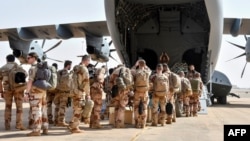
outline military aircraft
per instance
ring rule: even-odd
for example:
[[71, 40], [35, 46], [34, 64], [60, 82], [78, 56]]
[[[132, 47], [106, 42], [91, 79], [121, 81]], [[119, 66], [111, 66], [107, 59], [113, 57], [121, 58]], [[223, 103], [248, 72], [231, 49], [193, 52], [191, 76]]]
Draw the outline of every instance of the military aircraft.
[[[103, 38], [106, 36], [111, 36], [114, 45], [121, 61], [128, 67], [135, 63], [138, 58], [142, 58], [146, 60], [147, 64], [151, 69], [155, 69], [157, 63], [162, 52], [166, 52], [169, 56], [168, 66], [173, 66], [177, 63], [182, 63], [193, 64], [201, 74], [204, 84], [208, 84], [209, 79], [211, 79], [211, 75], [214, 71], [219, 55], [222, 37], [222, 33], [235, 35], [248, 33], [244, 25], [247, 21], [242, 20], [241, 25], [238, 19], [224, 19], [222, 13], [222, 4], [220, 0], [131, 0], [105, 0], [104, 3], [106, 17], [106, 21], [94, 21], [90, 22], [86, 21], [82, 22], [66, 23], [51, 25], [44, 25], [21, 27], [5, 29], [0, 29], [0, 41], [9, 41], [12, 49], [18, 50], [22, 53], [17, 57], [21, 60], [26, 58], [27, 52], [31, 48], [30, 44], [35, 40], [40, 39], [65, 39], [84, 37], [86, 38], [87, 50], [93, 60], [100, 62], [108, 62], [110, 55], [109, 42]], [[17, 42], [19, 41], [30, 42], [21, 47]], [[226, 99], [226, 93], [218, 98]], [[220, 100], [224, 103], [227, 100]], [[216, 87], [213, 91], [218, 91]], [[11, 45], [16, 44], [16, 46]]]

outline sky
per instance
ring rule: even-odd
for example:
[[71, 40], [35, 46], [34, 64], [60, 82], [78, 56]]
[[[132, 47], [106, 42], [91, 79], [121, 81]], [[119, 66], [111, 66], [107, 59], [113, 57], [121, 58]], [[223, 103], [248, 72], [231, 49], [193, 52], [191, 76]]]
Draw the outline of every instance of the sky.
[[[54, 24], [67, 23], [105, 20], [104, 0], [70, 0], [72, 1], [64, 0], [21, 0], [6, 0], [1, 3], [0, 16], [0, 29], [9, 28], [13, 28], [25, 26], [43, 25]], [[244, 57], [231, 61], [227, 62], [226, 61], [244, 52], [244, 51], [229, 44], [228, 41], [244, 46], [246, 42], [243, 36], [233, 37], [230, 35], [223, 35], [223, 36], [219, 58], [215, 69], [226, 74], [233, 85], [236, 85], [241, 88], [250, 88], [250, 64], [247, 65], [243, 78], [241, 78], [241, 73], [246, 61]], [[76, 39], [71, 39], [65, 40], [55, 49], [47, 53], [48, 57], [64, 61], [65, 60], [72, 60], [74, 65], [80, 62], [80, 58], [76, 57], [78, 55], [82, 55], [86, 53], [86, 42], [84, 38], [78, 38]], [[224, 17], [229, 17], [250, 18], [250, 7], [249, 9], [250, 1], [248, 0], [222, 0], [223, 11]], [[8, 42], [0, 42], [0, 67], [5, 63], [5, 56], [12, 53]], [[51, 46], [58, 42], [58, 40], [46, 40], [44, 48], [46, 50]], [[120, 63], [111, 59], [107, 64], [110, 67], [114, 67]], [[112, 56], [118, 58], [117, 54], [113, 51]], [[63, 63], [58, 63], [60, 69], [63, 67]], [[98, 66], [105, 65], [100, 63]], [[48, 61], [52, 64], [54, 61]], [[92, 61], [91, 63], [95, 64], [96, 62]], [[112, 45], [111, 48], [115, 48]]]

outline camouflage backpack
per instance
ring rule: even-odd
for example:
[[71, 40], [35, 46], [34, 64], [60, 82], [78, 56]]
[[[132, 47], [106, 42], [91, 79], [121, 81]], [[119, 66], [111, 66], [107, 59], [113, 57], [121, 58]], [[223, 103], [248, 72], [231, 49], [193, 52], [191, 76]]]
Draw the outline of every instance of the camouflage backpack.
[[130, 69], [126, 68], [121, 68], [121, 72], [120, 76], [123, 80], [126, 86], [126, 88], [129, 88], [133, 86], [133, 79]]
[[73, 84], [73, 77], [72, 79], [73, 73], [74, 72], [66, 72], [66, 70], [60, 70], [62, 71], [58, 71], [58, 82], [57, 89], [63, 91], [69, 91], [73, 88], [72, 84], [73, 86], [72, 82]]
[[134, 82], [135, 90], [140, 92], [144, 92], [149, 90], [149, 74], [145, 71], [147, 70], [136, 70], [135, 78]]
[[175, 92], [180, 92], [181, 90], [181, 78], [178, 76], [180, 75], [178, 75], [173, 72], [171, 72], [169, 76], [169, 83], [170, 91]]
[[158, 96], [166, 96], [169, 89], [169, 81], [167, 77], [163, 74], [159, 75], [156, 75], [155, 78], [153, 86], [154, 92], [155, 95]]
[[3, 80], [3, 84], [4, 90], [8, 90], [11, 91], [16, 90], [21, 91], [25, 89], [26, 87], [26, 82], [27, 72], [20, 66], [16, 64], [14, 64], [13, 68], [7, 70], [7, 69], [2, 70]]

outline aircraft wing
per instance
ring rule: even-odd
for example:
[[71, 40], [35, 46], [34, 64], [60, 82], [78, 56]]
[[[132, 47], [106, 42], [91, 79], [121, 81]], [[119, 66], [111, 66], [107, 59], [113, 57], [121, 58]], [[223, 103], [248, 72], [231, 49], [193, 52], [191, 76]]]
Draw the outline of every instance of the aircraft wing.
[[241, 35], [249, 35], [250, 33], [250, 19], [242, 18], [243, 19], [231, 18], [224, 18], [224, 25], [223, 34], [233, 34], [231, 35], [236, 36], [240, 34]]
[[94, 35], [99, 36], [109, 36], [109, 33], [106, 21], [98, 21], [94, 22], [87, 22], [71, 23], [55, 25], [43, 25], [39, 26], [21, 27], [5, 29], [0, 29], [0, 41], [8, 41], [8, 36], [9, 36], [15, 39], [15, 38], [19, 38], [24, 40], [43, 39], [67, 39], [72, 38], [85, 37], [85, 33], [86, 31]]

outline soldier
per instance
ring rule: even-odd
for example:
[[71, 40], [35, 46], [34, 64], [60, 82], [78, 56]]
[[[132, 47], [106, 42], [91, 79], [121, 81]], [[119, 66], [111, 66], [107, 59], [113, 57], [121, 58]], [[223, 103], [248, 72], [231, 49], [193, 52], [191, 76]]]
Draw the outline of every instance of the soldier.
[[[25, 87], [15, 88], [14, 87], [10, 77], [11, 73], [12, 75], [11, 71], [18, 67], [22, 68], [16, 63], [15, 62], [15, 57], [12, 55], [8, 55], [6, 58], [7, 64], [6, 64], [0, 68], [0, 92], [5, 100], [5, 112], [4, 116], [5, 120], [5, 130], [10, 130], [11, 115], [13, 96], [16, 104], [16, 129], [23, 130], [27, 129], [23, 126], [22, 122], [23, 110], [23, 104], [22, 106], [23, 100], [23, 94]], [[25, 83], [25, 78], [27, 75], [28, 74], [24, 71], [25, 75], [24, 80]]]
[[188, 79], [192, 79], [194, 76], [194, 74], [198, 71], [195, 70], [195, 66], [192, 64], [190, 64], [188, 68], [188, 72], [187, 72], [186, 76]]
[[192, 93], [193, 93], [191, 97], [190, 98], [190, 116], [197, 116], [198, 108], [199, 100], [199, 96], [200, 98], [203, 87], [203, 82], [202, 82], [200, 77], [200, 73], [196, 72], [194, 75], [194, 78], [190, 80], [191, 85], [192, 89]]
[[67, 60], [64, 63], [64, 67], [63, 69], [58, 71], [57, 74], [58, 81], [56, 89], [56, 98], [58, 98], [54, 100], [55, 105], [57, 110], [54, 111], [57, 112], [55, 118], [56, 124], [54, 125], [58, 126], [67, 127], [68, 125], [65, 121], [65, 117], [66, 109], [68, 101], [69, 96], [71, 92], [70, 93], [72, 82], [72, 72], [69, 72], [71, 68], [72, 62], [73, 61]]
[[30, 99], [29, 100], [30, 106], [31, 117], [30, 117], [33, 122], [33, 131], [27, 134], [27, 136], [40, 136], [40, 131], [42, 127], [43, 131], [42, 133], [46, 135], [48, 134], [48, 128], [47, 109], [46, 94], [46, 90], [33, 86], [33, 82], [34, 82], [36, 78], [37, 66], [37, 62], [40, 61], [37, 54], [33, 52], [28, 54], [27, 59], [28, 63], [32, 65], [31, 66], [29, 70], [29, 75], [26, 92], [25, 93], [26, 98]]
[[180, 100], [183, 106], [183, 108], [182, 108], [184, 113], [186, 114], [186, 117], [188, 117], [190, 112], [189, 104], [190, 98], [191, 94], [192, 96], [192, 91], [191, 84], [189, 80], [190, 79], [185, 78], [185, 75], [183, 71], [181, 71], [178, 73], [181, 79], [181, 91], [178, 99]]
[[[165, 62], [163, 65], [163, 73], [168, 77], [169, 83], [169, 90], [167, 96], [168, 105], [173, 105], [171, 106], [170, 106], [169, 111], [167, 108], [167, 119], [166, 123], [168, 124], [172, 124], [171, 123], [176, 121], [176, 117], [175, 104], [176, 93], [179, 92], [181, 85], [181, 81], [179, 76], [173, 72], [171, 71], [170, 70], [167, 64]], [[172, 108], [172, 113], [170, 109]], [[168, 107], [167, 105], [166, 107]]]
[[148, 92], [149, 88], [149, 77], [151, 73], [150, 67], [149, 69], [147, 66], [145, 60], [141, 59], [136, 62], [136, 64], [132, 67], [131, 71], [134, 78], [134, 91], [135, 89], [134, 98], [134, 103], [133, 105], [134, 109], [134, 113], [135, 127], [138, 128], [144, 128], [146, 124], [147, 118], [147, 107], [149, 100]]
[[72, 95], [73, 105], [73, 116], [69, 125], [69, 130], [73, 133], [82, 133], [83, 131], [79, 129], [80, 120], [82, 112], [82, 105], [83, 101], [91, 99], [90, 98], [90, 92], [89, 79], [89, 75], [87, 67], [90, 62], [90, 56], [88, 55], [84, 55], [80, 64], [75, 66], [73, 69], [74, 73], [73, 74], [73, 83], [74, 87]]
[[106, 72], [106, 68], [104, 67], [98, 68], [95, 72], [93, 83], [91, 86], [90, 90], [90, 94], [91, 98], [94, 102], [94, 106], [92, 110], [90, 121], [90, 128], [102, 128], [102, 126], [100, 124], [100, 115], [102, 107], [102, 97], [104, 94], [103, 86], [104, 80], [104, 76]]
[[114, 96], [111, 102], [112, 106], [113, 104], [115, 108], [114, 116], [115, 120], [114, 127], [117, 128], [125, 128], [124, 121], [125, 108], [128, 103], [128, 94], [130, 91], [130, 86], [132, 85], [127, 82], [127, 84], [124, 80], [124, 77], [122, 77], [123, 74], [121, 73], [126, 73], [127, 76], [126, 79], [131, 81], [129, 82], [132, 83], [132, 77], [130, 69], [129, 69], [122, 65], [119, 65], [113, 72], [110, 77], [110, 88], [117, 86], [118, 88], [118, 92], [115, 94], [114, 95], [112, 91], [112, 95]]
[[[47, 110], [48, 120], [49, 124], [54, 124], [53, 116], [52, 111], [52, 104], [54, 100], [56, 94], [56, 90], [48, 90], [47, 93]], [[57, 69], [57, 64], [55, 63], [53, 63], [52, 66], [55, 67], [56, 71]], [[56, 112], [56, 108], [54, 114], [55, 117], [54, 118], [56, 122], [57, 113]]]
[[[164, 74], [162, 73], [163, 69], [163, 65], [162, 64], [158, 64], [156, 70], [156, 74], [155, 74], [151, 76], [151, 80], [153, 84], [153, 93], [152, 102], [153, 106], [152, 115], [152, 126], [157, 126], [159, 120], [159, 123], [163, 126], [165, 125], [166, 111], [166, 107], [165, 109], [167, 94], [169, 90], [169, 82], [168, 77]], [[158, 109], [160, 103], [160, 114], [158, 117]], [[159, 119], [158, 118], [159, 116]]]

